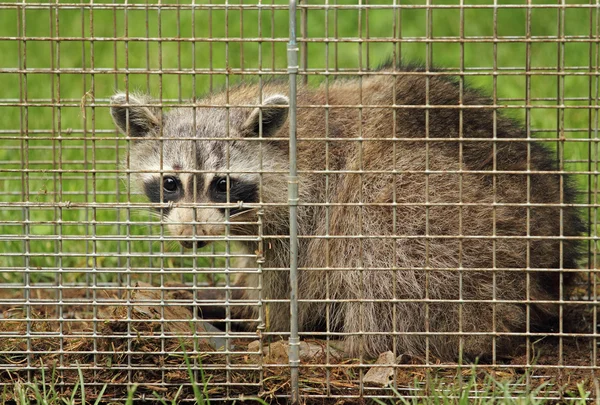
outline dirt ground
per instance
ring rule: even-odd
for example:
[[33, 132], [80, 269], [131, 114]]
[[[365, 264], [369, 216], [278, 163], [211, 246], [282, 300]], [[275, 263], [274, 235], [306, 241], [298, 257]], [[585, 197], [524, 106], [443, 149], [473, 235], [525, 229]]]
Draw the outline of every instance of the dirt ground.
[[[137, 383], [137, 396], [153, 398], [155, 392], [166, 398], [173, 398], [182, 385], [186, 385], [179, 396], [192, 395], [190, 380], [206, 383], [207, 394], [212, 398], [246, 396], [259, 396], [273, 402], [282, 395], [289, 395], [289, 373], [286, 341], [274, 339], [260, 341], [257, 334], [229, 341], [229, 353], [220, 353], [214, 346], [221, 346], [225, 340], [197, 338], [193, 334], [211, 332], [210, 327], [201, 323], [167, 321], [191, 319], [193, 314], [184, 306], [167, 306], [151, 305], [161, 299], [160, 292], [140, 287], [131, 298], [133, 306], [109, 305], [93, 307], [82, 305], [64, 305], [62, 309], [56, 305], [33, 306], [29, 313], [31, 319], [29, 332], [23, 308], [0, 305], [0, 332], [7, 337], [0, 339], [0, 386], [30, 382], [50, 384], [67, 396], [83, 375], [87, 398], [94, 399], [106, 383], [103, 399], [108, 401], [126, 397], [128, 384]], [[396, 385], [401, 392], [415, 386], [426, 387], [433, 380], [441, 378], [456, 381], [457, 375], [465, 378], [474, 375], [483, 381], [488, 376], [519, 384], [550, 387], [559, 394], [578, 391], [578, 384], [594, 394], [600, 376], [598, 351], [593, 338], [540, 339], [523, 348], [523, 355], [491, 364], [463, 365], [434, 363], [425, 365], [422, 359], [399, 356], [389, 370], [387, 385]], [[365, 377], [373, 367], [374, 360], [360, 360], [345, 357], [340, 342], [328, 346], [326, 341], [308, 340], [301, 345], [300, 380], [303, 394], [322, 396], [352, 396], [390, 394], [385, 382], [368, 383]], [[71, 289], [62, 294], [65, 302], [88, 296], [86, 289]], [[182, 292], [174, 291], [161, 298], [185, 298]], [[96, 296], [107, 297], [115, 291], [98, 291]], [[334, 403], [353, 403], [357, 401], [338, 399]], [[45, 293], [33, 294], [41, 300]], [[57, 321], [59, 308], [63, 321]]]

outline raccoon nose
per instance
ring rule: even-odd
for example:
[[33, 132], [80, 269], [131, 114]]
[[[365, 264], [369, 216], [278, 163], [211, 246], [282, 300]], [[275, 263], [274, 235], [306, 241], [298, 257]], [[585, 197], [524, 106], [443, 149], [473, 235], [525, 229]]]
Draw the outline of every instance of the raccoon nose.
[[[193, 248], [194, 242], [194, 241], [180, 241], [180, 243], [184, 248], [189, 249]], [[197, 247], [197, 248], [201, 248], [205, 247], [208, 243], [209, 242], [203, 241], [195, 241]]]

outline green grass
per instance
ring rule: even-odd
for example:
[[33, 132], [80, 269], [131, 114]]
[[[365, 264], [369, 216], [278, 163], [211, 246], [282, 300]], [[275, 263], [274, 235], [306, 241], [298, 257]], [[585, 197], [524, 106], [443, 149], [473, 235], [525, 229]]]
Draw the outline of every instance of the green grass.
[[[589, 403], [599, 392], [593, 393], [581, 383], [577, 385], [577, 391], [566, 395], [561, 389], [550, 382], [543, 383], [527, 390], [525, 376], [515, 381], [506, 381], [486, 372], [474, 369], [459, 373], [453, 377], [432, 377], [428, 384], [417, 381], [407, 387], [395, 388], [387, 386], [385, 399], [373, 398], [373, 403], [381, 405], [393, 404], [400, 405], [490, 405], [494, 404], [511, 405], [536, 405], [555, 404], [560, 397], [559, 403], [569, 403], [575, 405], [583, 405]], [[12, 391], [0, 392], [0, 400], [4, 403], [14, 400], [19, 405], [74, 405], [84, 403], [98, 405], [110, 402], [110, 398], [104, 398], [106, 384], [91, 398], [86, 396], [85, 381], [81, 372], [79, 380], [67, 395], [59, 389], [55, 374], [48, 375], [42, 374], [42, 378], [29, 383], [16, 383]], [[202, 372], [200, 381], [195, 380], [189, 361], [187, 361], [191, 389], [194, 394], [186, 400], [196, 400], [195, 404], [210, 405], [209, 380]], [[154, 392], [155, 403], [163, 405], [174, 405], [184, 399], [182, 385], [175, 395], [168, 398], [158, 392]], [[127, 390], [124, 405], [135, 405], [137, 385], [133, 383]], [[264, 399], [246, 396], [240, 403], [251, 403], [268, 404]], [[596, 390], [600, 389], [596, 383]]]
[[[448, 405], [452, 404], [465, 405], [489, 405], [493, 404], [512, 405], [521, 405], [525, 404], [540, 405], [556, 402], [556, 398], [552, 398], [548, 390], [552, 388], [549, 383], [544, 383], [528, 390], [524, 389], [526, 384], [525, 377], [511, 383], [505, 380], [496, 378], [490, 374], [481, 375], [474, 369], [469, 375], [452, 379], [435, 377], [429, 385], [429, 389], [422, 388], [423, 384], [414, 384], [417, 388], [410, 397], [393, 388], [395, 398], [387, 401], [375, 398], [374, 402], [380, 405], [390, 404], [409, 405], [429, 404], [434, 405]], [[589, 399], [593, 398], [593, 394], [584, 388], [584, 383], [577, 385], [577, 394], [572, 398], [567, 398], [571, 404], [578, 405], [586, 404]]]
[[[125, 156], [128, 144], [115, 133], [106, 104], [115, 89], [143, 90], [168, 100], [186, 100], [248, 77], [235, 73], [260, 68], [286, 72], [287, 11], [219, 9], [147, 10], [49, 8], [3, 9], [0, 15], [0, 37], [27, 36], [28, 41], [0, 40], [0, 69], [30, 68], [31, 73], [4, 73], [0, 96], [2, 117], [0, 161], [0, 202], [83, 203], [142, 202], [141, 197], [129, 195], [118, 171], [118, 162]], [[28, 267], [39, 273], [40, 280], [54, 275], [43, 270], [70, 269], [78, 279], [78, 269], [174, 267], [183, 263], [180, 258], [168, 258], [166, 264], [149, 256], [162, 248], [147, 241], [91, 240], [90, 235], [117, 237], [127, 232], [126, 226], [114, 223], [127, 220], [127, 209], [51, 207], [0, 210], [0, 234], [17, 240], [0, 240], [0, 251], [17, 256], [1, 256], [0, 268]], [[397, 17], [388, 9], [326, 11], [312, 8], [307, 15], [308, 38], [388, 38], [388, 42], [365, 43], [347, 42], [333, 43], [309, 42], [307, 46], [308, 69], [373, 67], [389, 58], [395, 49], [390, 37], [423, 38], [427, 35], [428, 12], [421, 8], [405, 8]], [[531, 88], [530, 129], [547, 131], [536, 136], [555, 138], [561, 125], [569, 139], [590, 137], [590, 120], [595, 118], [593, 109], [550, 109], [537, 107], [557, 105], [557, 92], [562, 88], [566, 98], [580, 98], [563, 102], [565, 106], [589, 105], [590, 88], [598, 84], [592, 76], [567, 74], [561, 84], [556, 75], [531, 75]], [[435, 42], [431, 45], [432, 62], [439, 67], [460, 70], [462, 58], [466, 69], [482, 69], [489, 74], [496, 58], [498, 68], [525, 69], [527, 45], [522, 41], [493, 44], [481, 41], [466, 44]], [[563, 45], [550, 41], [530, 44], [530, 68], [545, 71], [585, 72], [590, 70], [590, 43], [574, 42]], [[590, 13], [593, 19], [596, 11], [576, 7], [560, 12], [554, 9], [531, 9], [531, 36], [589, 35]], [[457, 8], [435, 8], [430, 12], [432, 38], [460, 38], [461, 14]], [[497, 36], [524, 38], [526, 32], [527, 10], [520, 8], [504, 8], [497, 10]], [[466, 9], [463, 14], [465, 39], [494, 35], [494, 12], [490, 9]], [[498, 74], [497, 97], [511, 99], [500, 103], [515, 106], [524, 105], [526, 82], [524, 75]], [[395, 47], [405, 61], [425, 62], [428, 48], [424, 42], [407, 41]], [[586, 162], [589, 157], [588, 143], [565, 143], [564, 160]], [[149, 217], [134, 211], [130, 217], [145, 224], [130, 226], [131, 235], [147, 235], [151, 230]], [[493, 93], [492, 74], [465, 77], [468, 84]], [[223, 74], [174, 74], [171, 69], [220, 69]], [[50, 237], [29, 242], [29, 259], [22, 256], [26, 246], [19, 236], [25, 234]], [[524, 120], [525, 108], [505, 110], [506, 114]], [[236, 38], [257, 38], [261, 32], [265, 42], [240, 43]], [[587, 169], [586, 163], [566, 164], [568, 170]], [[145, 252], [142, 257], [126, 258], [126, 251]], [[29, 107], [12, 106], [17, 100], [28, 100]], [[583, 191], [587, 185], [587, 176], [577, 177]], [[434, 5], [457, 5], [456, 1], [435, 1]], [[167, 39], [161, 42], [135, 40], [146, 37]], [[233, 39], [229, 42], [208, 42], [205, 38]], [[5, 170], [34, 169], [29, 175]], [[10, 280], [13, 274], [0, 272], [0, 280]], [[45, 106], [43, 102], [62, 102], [62, 107]], [[199, 38], [195, 41], [176, 42], [174, 38]], [[153, 73], [136, 73], [135, 69], [152, 69]], [[559, 66], [559, 52], [564, 52], [564, 65]], [[58, 36], [65, 39], [59, 42], [43, 39]], [[324, 77], [310, 76], [313, 85]], [[44, 255], [64, 251], [63, 257]], [[96, 260], [89, 259], [89, 252], [97, 252]], [[402, 3], [424, 5], [423, 0]], [[564, 17], [564, 28], [559, 32], [559, 23]], [[481, 0], [467, 4], [491, 4]], [[232, 68], [234, 73], [226, 74], [224, 67]], [[95, 69], [95, 73], [84, 73], [82, 69]], [[57, 241], [54, 235], [64, 235], [63, 241]], [[126, 66], [133, 70], [129, 75], [123, 70]], [[373, 6], [388, 2], [370, 1]], [[101, 276], [109, 281], [113, 273]], [[49, 73], [50, 67], [63, 72]], [[119, 40], [127, 34], [131, 41]], [[190, 258], [182, 261], [192, 267]], [[33, 221], [28, 227], [21, 220]], [[65, 172], [45, 172], [60, 169]]]
[[[105, 393], [108, 383], [98, 390], [91, 390], [94, 394], [92, 399], [86, 389], [86, 383], [82, 371], [78, 369], [79, 379], [71, 389], [65, 392], [59, 386], [58, 379], [54, 369], [48, 376], [43, 365], [40, 368], [42, 378], [26, 383], [17, 382], [10, 391], [4, 385], [4, 391], [0, 393], [0, 400], [5, 404], [13, 402], [19, 405], [66, 405], [89, 404], [98, 405], [110, 403], [114, 404], [110, 397], [106, 398]], [[206, 377], [204, 373], [200, 368], [200, 381], [196, 381], [189, 357], [186, 353], [184, 357], [190, 384], [193, 395], [189, 398], [184, 398], [182, 394], [184, 386], [181, 386], [174, 396], [167, 397], [153, 391], [154, 403], [164, 405], [177, 405], [181, 399], [194, 400], [197, 405], [210, 405], [209, 384], [210, 378]], [[137, 384], [131, 384], [126, 391], [125, 405], [132, 405], [136, 403]], [[245, 403], [255, 403], [267, 405], [265, 401], [259, 398], [249, 396], [244, 398]]]

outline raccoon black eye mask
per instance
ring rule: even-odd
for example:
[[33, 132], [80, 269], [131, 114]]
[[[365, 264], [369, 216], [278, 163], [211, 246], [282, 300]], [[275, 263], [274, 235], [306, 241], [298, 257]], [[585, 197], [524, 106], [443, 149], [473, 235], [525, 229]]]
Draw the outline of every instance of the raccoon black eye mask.
[[[407, 67], [402, 72], [385, 66], [379, 76], [375, 71], [359, 79], [331, 80], [328, 87], [300, 87], [297, 98], [297, 149], [300, 191], [299, 220], [299, 330], [340, 332], [350, 356], [376, 356], [385, 351], [456, 362], [460, 353], [468, 359], [512, 356], [526, 340], [525, 331], [542, 334], [559, 328], [561, 293], [573, 283], [573, 272], [561, 273], [563, 269], [576, 269], [580, 256], [576, 237], [586, 232], [579, 211], [574, 207], [576, 192], [568, 176], [556, 174], [556, 156], [540, 143], [528, 141], [526, 132], [514, 121], [504, 118], [489, 98], [442, 75], [426, 76], [419, 68]], [[163, 210], [163, 223], [184, 247], [202, 246], [225, 235], [243, 240], [241, 248], [253, 255], [262, 245], [262, 280], [251, 270], [237, 277], [233, 297], [265, 305], [231, 305], [233, 319], [243, 319], [246, 330], [254, 330], [257, 324], [247, 320], [262, 320], [271, 332], [290, 331], [289, 303], [289, 208], [287, 201], [288, 141], [288, 85], [279, 81], [262, 84], [243, 84], [211, 95], [188, 107], [160, 110], [149, 96], [116, 94], [111, 100], [111, 113], [118, 128], [130, 141], [129, 165], [133, 186], [141, 186], [151, 203], [174, 201], [170, 210]], [[260, 206], [260, 219], [257, 210], [231, 206], [239, 201]], [[224, 318], [223, 307], [202, 313]], [[569, 318], [563, 317], [563, 330], [569, 329]]]
[[[258, 191], [256, 185], [231, 178], [229, 180], [229, 185], [226, 177], [215, 177], [210, 184], [210, 188], [209, 195], [212, 202], [219, 203], [237, 202], [254, 203], [258, 201]], [[183, 185], [179, 178], [175, 176], [165, 175], [162, 180], [162, 202], [177, 202], [182, 198], [185, 192]], [[160, 178], [156, 178], [144, 183], [144, 191], [149, 200], [154, 203], [161, 203], [161, 193]], [[230, 208], [230, 215], [234, 215], [249, 209], [247, 208]], [[163, 215], [168, 215], [168, 209], [163, 208]], [[220, 208], [224, 214], [228, 208]]]
[[[227, 178], [223, 177], [215, 177], [211, 183], [209, 195], [210, 195], [212, 201], [216, 203], [236, 202], [255, 203], [258, 201], [258, 190], [256, 185], [254, 184], [230, 178], [229, 183], [229, 189], [228, 191]], [[241, 212], [248, 208], [234, 208], [230, 210], [230, 216]], [[221, 212], [225, 213], [226, 209], [224, 208], [220, 208]]]
[[[181, 197], [183, 195], [180, 181], [176, 177], [168, 176], [164, 176], [162, 180], [162, 186], [160, 177], [154, 178], [143, 183], [143, 190], [149, 201], [153, 203], [168, 202], [177, 202]], [[156, 208], [154, 211], [161, 212], [163, 216], [168, 216], [170, 209], [168, 208]]]
[[[180, 181], [177, 177], [171, 176], [163, 176], [162, 183], [162, 187], [161, 186], [161, 178], [155, 178], [144, 183], [144, 191], [149, 200], [154, 203], [167, 202], [171, 201], [175, 202], [179, 200], [183, 194], [182, 186]], [[162, 188], [162, 195], [161, 192], [161, 188]]]

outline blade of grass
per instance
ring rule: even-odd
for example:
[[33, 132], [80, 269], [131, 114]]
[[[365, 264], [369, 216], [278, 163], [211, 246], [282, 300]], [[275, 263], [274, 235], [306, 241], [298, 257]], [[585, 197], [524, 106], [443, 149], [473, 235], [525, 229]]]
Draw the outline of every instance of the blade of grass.
[[[190, 360], [188, 355], [184, 348], [184, 352], [183, 353], [188, 373], [188, 377], [189, 377], [197, 404], [202, 405], [211, 403], [209, 401], [205, 401], [205, 395], [207, 386], [207, 382], [203, 382], [204, 387], [202, 393], [200, 390], [194, 378], [193, 372], [191, 366]], [[204, 379], [204, 373], [202, 372], [202, 368], [200, 368], [201, 378]]]
[[102, 400], [103, 395], [107, 387], [107, 383], [106, 385], [105, 383], [97, 397], [95, 403], [94, 401], [94, 405], [100, 405]]
[[78, 362], [76, 362], [76, 365], [78, 372], [80, 384], [81, 394], [81, 402], [82, 404], [86, 404], [86, 398], [84, 380], [83, 373], [81, 368]]
[[133, 384], [133, 385], [128, 387], [127, 399], [126, 400], [126, 405], [134, 405], [134, 395], [136, 391], [138, 386], [137, 384]]

